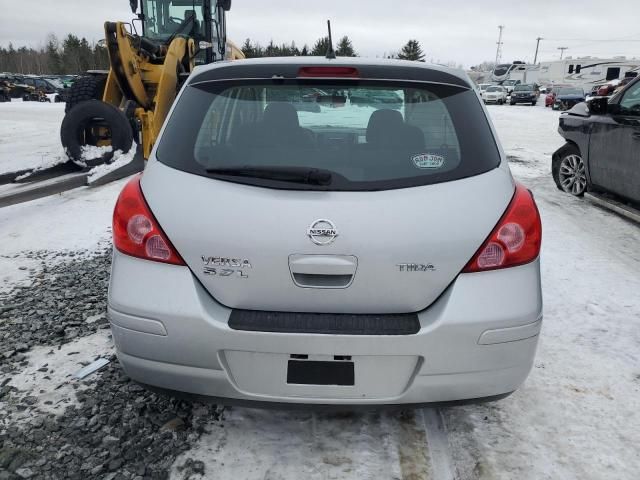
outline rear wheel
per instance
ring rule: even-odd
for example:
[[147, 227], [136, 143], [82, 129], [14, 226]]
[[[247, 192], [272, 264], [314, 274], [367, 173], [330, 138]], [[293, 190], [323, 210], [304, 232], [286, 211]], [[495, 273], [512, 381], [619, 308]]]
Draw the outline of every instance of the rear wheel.
[[104, 75], [87, 75], [78, 78], [69, 89], [69, 91], [65, 108], [65, 112], [68, 113], [75, 105], [88, 100], [102, 100], [107, 77]]
[[581, 196], [585, 193], [587, 186], [587, 181], [585, 165], [579, 150], [575, 145], [567, 145], [552, 162], [552, 174], [557, 187], [564, 192], [569, 193], [575, 196]]

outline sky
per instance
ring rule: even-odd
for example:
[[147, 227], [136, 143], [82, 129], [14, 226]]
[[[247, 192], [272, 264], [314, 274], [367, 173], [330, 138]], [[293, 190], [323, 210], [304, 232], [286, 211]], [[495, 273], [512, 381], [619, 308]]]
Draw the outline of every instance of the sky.
[[[351, 38], [358, 55], [375, 57], [396, 53], [408, 39], [418, 39], [425, 53], [427, 61], [468, 66], [495, 59], [499, 25], [504, 25], [502, 61], [509, 63], [514, 60], [533, 62], [537, 37], [542, 37], [538, 61], [558, 60], [560, 53], [557, 47], [568, 47], [564, 57], [589, 55], [603, 58], [615, 56], [640, 57], [640, 0], [618, 0], [614, 2], [599, 0], [482, 0], [457, 0], [453, 1], [429, 0], [324, 0], [312, 2], [301, 0], [233, 0], [228, 17], [228, 37], [240, 45], [247, 37], [266, 45], [272, 39], [276, 44], [295, 40], [297, 45], [312, 45], [316, 39], [326, 34], [326, 20], [331, 18], [334, 40], [346, 34]], [[128, 0], [40, 0], [30, 1], [0, 0], [0, 45], [26, 45], [36, 47], [43, 45], [48, 32], [60, 37], [70, 32], [94, 42], [102, 38], [102, 23], [107, 20], [129, 21], [132, 17]]]

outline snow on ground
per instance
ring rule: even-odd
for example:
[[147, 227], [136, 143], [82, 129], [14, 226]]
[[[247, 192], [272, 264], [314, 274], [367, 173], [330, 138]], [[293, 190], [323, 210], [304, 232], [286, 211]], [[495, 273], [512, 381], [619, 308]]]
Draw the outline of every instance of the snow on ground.
[[101, 330], [91, 335], [83, 337], [58, 347], [42, 346], [31, 349], [27, 354], [28, 366], [17, 374], [12, 376], [8, 384], [18, 389], [21, 397], [28, 396], [33, 396], [37, 398], [37, 406], [40, 411], [57, 414], [62, 413], [67, 405], [75, 402], [75, 392], [86, 388], [88, 382], [92, 381], [92, 376], [88, 376], [83, 380], [76, 379], [73, 375], [84, 366], [99, 357], [110, 357], [113, 352], [113, 344], [109, 330]]
[[492, 121], [498, 132], [501, 143], [508, 157], [512, 172], [519, 178], [543, 176], [550, 172], [550, 161], [552, 153], [564, 144], [563, 138], [557, 133], [558, 123], [560, 112], [544, 107], [544, 95], [541, 95], [537, 106], [533, 107], [529, 104], [511, 105], [488, 105]]
[[85, 187], [21, 204], [0, 208], [0, 289], [7, 288], [26, 277], [30, 269], [38, 267], [40, 262], [26, 257], [20, 252], [45, 250], [52, 251], [93, 250], [110, 239], [110, 231], [111, 219], [116, 197], [127, 180], [123, 179], [98, 188]]
[[64, 113], [65, 103], [31, 102], [15, 101], [0, 103], [0, 174], [34, 168], [43, 168], [68, 161], [60, 142], [60, 127]]
[[425, 474], [428, 470], [429, 459], [419, 411], [400, 413], [317, 413], [301, 411], [281, 411], [238, 408], [227, 408], [220, 421], [211, 424], [209, 433], [204, 435], [196, 448], [186, 452], [175, 461], [172, 478], [181, 479], [178, 467], [189, 457], [205, 462], [208, 476], [200, 478], [234, 479], [296, 479], [323, 480], [327, 479], [354, 480], [426, 479]]

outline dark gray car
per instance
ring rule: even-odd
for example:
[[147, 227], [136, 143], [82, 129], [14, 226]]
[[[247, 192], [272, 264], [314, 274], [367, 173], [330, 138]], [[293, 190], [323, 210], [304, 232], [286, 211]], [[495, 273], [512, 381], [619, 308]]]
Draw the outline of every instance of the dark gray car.
[[519, 85], [516, 85], [510, 97], [510, 104], [514, 105], [517, 103], [526, 103], [535, 106], [537, 103], [540, 94], [539, 87], [535, 84], [523, 84]]
[[560, 117], [559, 133], [567, 140], [566, 144], [554, 153], [552, 164], [552, 175], [559, 189], [580, 197], [587, 189], [599, 190], [614, 194], [634, 203], [640, 204], [640, 79], [636, 79], [612, 98], [600, 97], [585, 103], [580, 103]]

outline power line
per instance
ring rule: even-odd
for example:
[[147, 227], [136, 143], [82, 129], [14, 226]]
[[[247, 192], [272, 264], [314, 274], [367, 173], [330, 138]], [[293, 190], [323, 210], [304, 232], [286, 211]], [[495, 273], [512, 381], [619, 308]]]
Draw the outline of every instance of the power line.
[[555, 41], [570, 42], [574, 41], [597, 42], [625, 42], [629, 41], [634, 42], [640, 42], [640, 38], [636, 38], [626, 37], [627, 38], [610, 39], [612, 38], [606, 39], [580, 38], [544, 38], [550, 41]]

